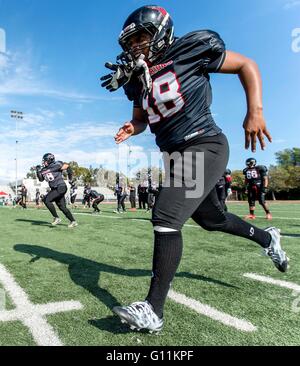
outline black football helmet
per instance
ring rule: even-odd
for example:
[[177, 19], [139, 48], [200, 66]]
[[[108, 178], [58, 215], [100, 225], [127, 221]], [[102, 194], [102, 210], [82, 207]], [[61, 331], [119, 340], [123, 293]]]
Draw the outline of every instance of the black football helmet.
[[255, 167], [257, 163], [256, 159], [254, 158], [248, 158], [246, 161], [246, 165], [249, 167]]
[[127, 45], [128, 38], [141, 31], [148, 32], [151, 36], [151, 41], [143, 47], [149, 47], [149, 53], [148, 60], [152, 63], [158, 60], [172, 43], [174, 39], [174, 31], [173, 22], [167, 11], [161, 7], [152, 5], [154, 6], [144, 6], [137, 9], [128, 17], [123, 26], [122, 31], [119, 37], [119, 43], [125, 52], [131, 56], [134, 60], [134, 55], [131, 49]]
[[47, 153], [43, 155], [42, 162], [43, 166], [47, 166], [52, 163], [55, 162], [55, 156], [51, 153]]

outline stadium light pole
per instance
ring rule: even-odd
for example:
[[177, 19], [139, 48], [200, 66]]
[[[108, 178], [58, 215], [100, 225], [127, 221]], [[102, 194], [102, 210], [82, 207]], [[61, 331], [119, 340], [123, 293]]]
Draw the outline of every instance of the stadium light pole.
[[128, 142], [128, 150], [127, 159], [127, 163], [128, 177], [126, 178], [130, 178], [131, 160], [130, 161], [131, 157], [132, 149], [131, 151], [131, 146]]
[[15, 195], [17, 198], [17, 188], [18, 170], [18, 160], [17, 162], [18, 156], [18, 141], [17, 139], [18, 127], [17, 123], [19, 119], [23, 119], [23, 112], [11, 110], [11, 118], [15, 119], [16, 121], [16, 131], [15, 129], [16, 135], [16, 149], [15, 154], [16, 152], [15, 159]]

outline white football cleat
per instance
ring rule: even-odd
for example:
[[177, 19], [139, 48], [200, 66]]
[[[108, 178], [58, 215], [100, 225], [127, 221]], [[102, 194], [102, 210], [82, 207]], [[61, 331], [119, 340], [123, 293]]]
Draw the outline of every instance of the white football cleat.
[[50, 224], [53, 226], [55, 226], [61, 223], [61, 219], [59, 218], [54, 218], [53, 222]]
[[265, 231], [269, 232], [272, 238], [269, 247], [264, 249], [266, 255], [268, 255], [272, 260], [277, 269], [281, 272], [286, 272], [288, 268], [289, 259], [286, 254], [282, 249], [280, 243], [280, 230], [274, 227], [270, 227], [270, 228], [265, 229]]
[[141, 302], [135, 302], [128, 306], [117, 306], [113, 308], [113, 312], [120, 317], [122, 323], [128, 323], [132, 330], [140, 330], [145, 329], [150, 331], [150, 333], [157, 332], [161, 331], [164, 322], [163, 319], [158, 317], [155, 313], [150, 303], [146, 301]]
[[73, 221], [67, 226], [70, 228], [77, 227], [78, 225], [79, 224], [75, 221]]

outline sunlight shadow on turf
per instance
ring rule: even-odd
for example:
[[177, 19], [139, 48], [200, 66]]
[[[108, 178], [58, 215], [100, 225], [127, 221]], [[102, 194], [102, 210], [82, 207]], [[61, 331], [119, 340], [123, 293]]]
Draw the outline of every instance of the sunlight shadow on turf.
[[239, 287], [236, 286], [219, 280], [214, 279], [201, 275], [196, 274], [192, 274], [188, 272], [181, 272], [177, 274], [176, 273], [176, 277], [183, 278], [187, 278], [194, 279], [198, 280], [215, 284], [220, 285], [226, 287], [238, 289]]
[[132, 333], [132, 331], [129, 326], [121, 323], [119, 318], [116, 316], [111, 316], [104, 318], [100, 319], [96, 319], [88, 320], [88, 323], [93, 326], [101, 330], [116, 334], [123, 334]]
[[16, 251], [28, 254], [32, 257], [29, 263], [33, 263], [37, 261], [41, 258], [53, 260], [63, 264], [67, 265], [70, 277], [75, 284], [80, 286], [87, 290], [100, 301], [104, 303], [110, 309], [114, 306], [120, 305], [116, 298], [105, 289], [99, 287], [99, 280], [101, 272], [113, 273], [114, 274], [126, 276], [135, 277], [145, 276], [150, 277], [151, 271], [139, 269], [125, 269], [102, 263], [97, 262], [81, 257], [72, 254], [60, 252], [52, 249], [36, 245], [22, 244], [17, 244], [13, 247]]
[[[49, 221], [42, 221], [26, 219], [16, 219], [14, 220], [20, 222], [24, 222], [31, 223], [32, 225], [43, 226], [47, 226], [52, 228], [53, 227]], [[64, 224], [60, 224], [60, 226], [67, 226]]]
[[[96, 298], [110, 309], [116, 306], [121, 305], [115, 297], [107, 290], [99, 287], [99, 281], [101, 272], [110, 273], [123, 276], [136, 277], [150, 277], [151, 271], [140, 269], [126, 269], [102, 263], [96, 262], [92, 260], [77, 256], [73, 254], [60, 252], [53, 249], [36, 245], [24, 244], [16, 244], [13, 250], [30, 255], [29, 263], [33, 264], [42, 258], [56, 261], [63, 264], [67, 265], [70, 277], [74, 283], [88, 291]], [[105, 319], [99, 319], [89, 320], [90, 324], [101, 329], [109, 331], [113, 333], [127, 333], [126, 327], [121, 326], [118, 317], [112, 316]], [[184, 278], [190, 278], [198, 280], [228, 287], [236, 287], [221, 281], [199, 275], [186, 272], [179, 272], [175, 277]]]

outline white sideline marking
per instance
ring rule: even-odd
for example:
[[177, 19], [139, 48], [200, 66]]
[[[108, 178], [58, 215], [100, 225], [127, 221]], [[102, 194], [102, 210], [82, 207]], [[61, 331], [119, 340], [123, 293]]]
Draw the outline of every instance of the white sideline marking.
[[253, 332], [257, 330], [255, 326], [249, 322], [241, 319], [236, 318], [228, 314], [222, 312], [208, 305], [203, 304], [191, 298], [189, 298], [182, 294], [176, 292], [171, 289], [168, 294], [169, 298], [176, 302], [186, 306], [200, 314], [208, 317], [212, 319], [220, 322], [226, 325], [237, 329], [241, 331], [248, 332]]
[[280, 280], [274, 279], [270, 277], [266, 276], [259, 275], [252, 273], [247, 273], [242, 276], [252, 279], [253, 279], [258, 281], [275, 285], [285, 288], [293, 290], [297, 292], [300, 292], [300, 285], [291, 282]]
[[[90, 213], [86, 213], [76, 212], [72, 211], [72, 212], [75, 216], [78, 215], [82, 215], [99, 218], [104, 217], [102, 218], [107, 218], [122, 219], [122, 215], [125, 215], [126, 217], [126, 214], [116, 214], [116, 216], [105, 215], [104, 213], [103, 213], [99, 215], [93, 215]], [[273, 219], [288, 220], [300, 220], [300, 218], [292, 217], [281, 217], [273, 216]], [[135, 218], [129, 218], [129, 220], [138, 221], [143, 221], [147, 222], [146, 220], [142, 220]], [[25, 210], [30, 211], [34, 211], [37, 209], [33, 208], [28, 208]], [[41, 209], [40, 212], [47, 213], [49, 212], [45, 209]], [[243, 215], [236, 215], [242, 218], [243, 218], [247, 215], [245, 214]], [[264, 219], [266, 217], [264, 216], [257, 216], [255, 217]], [[184, 225], [187, 226], [194, 227], [198, 227], [198, 225]], [[271, 221], [266, 221], [268, 220], [265, 221], [271, 224]]]
[[35, 305], [30, 302], [28, 297], [24, 290], [17, 284], [13, 277], [1, 263], [0, 265], [0, 281], [3, 285], [4, 289], [9, 295], [16, 307], [16, 309], [7, 311], [5, 310], [0, 311], [0, 321], [21, 321], [24, 325], [28, 327], [37, 345], [42, 346], [61, 346], [63, 345], [54, 330], [44, 317], [44, 315], [73, 310], [79, 310], [83, 308], [82, 304], [77, 301], [69, 301]]

